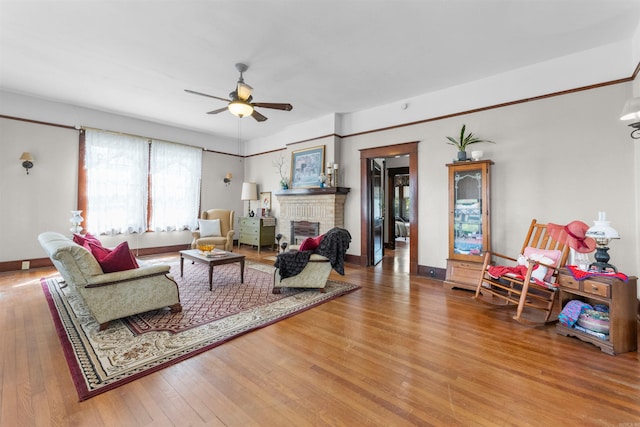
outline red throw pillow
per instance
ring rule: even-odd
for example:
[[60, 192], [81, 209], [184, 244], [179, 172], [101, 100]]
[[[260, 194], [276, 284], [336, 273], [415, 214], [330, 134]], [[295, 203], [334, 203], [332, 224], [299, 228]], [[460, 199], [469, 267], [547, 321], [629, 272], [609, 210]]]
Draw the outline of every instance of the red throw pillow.
[[320, 244], [323, 239], [324, 235], [320, 235], [314, 238], [313, 237], [314, 243], [316, 246], [316, 248], [319, 247]]
[[89, 245], [92, 253], [100, 265], [104, 273], [108, 273], [112, 272], [121, 271], [138, 268], [137, 262], [131, 253], [127, 242], [125, 241], [118, 245], [112, 250], [94, 244], [89, 241]]
[[312, 250], [316, 249], [317, 246], [316, 246], [313, 238], [309, 237], [309, 238], [304, 239], [299, 248], [300, 251]]
[[304, 239], [299, 248], [300, 251], [311, 250], [315, 250], [319, 246], [321, 241], [324, 236], [325, 235], [319, 235], [321, 236], [313, 237], [309, 237], [305, 239]]
[[102, 244], [100, 240], [94, 236], [89, 233], [85, 234], [84, 236], [80, 234], [75, 233], [73, 237], [73, 241], [78, 244], [78, 245], [83, 246], [89, 249], [87, 242], [89, 242], [102, 247]]

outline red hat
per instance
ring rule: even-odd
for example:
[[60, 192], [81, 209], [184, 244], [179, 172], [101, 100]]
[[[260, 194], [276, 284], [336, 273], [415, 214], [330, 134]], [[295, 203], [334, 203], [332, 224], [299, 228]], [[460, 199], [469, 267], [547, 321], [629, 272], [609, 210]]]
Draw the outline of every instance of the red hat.
[[547, 226], [549, 233], [554, 240], [567, 245], [571, 248], [580, 253], [589, 253], [594, 251], [596, 246], [596, 241], [592, 238], [586, 237], [586, 233], [589, 227], [586, 223], [579, 221], [573, 221], [565, 226], [549, 223]]

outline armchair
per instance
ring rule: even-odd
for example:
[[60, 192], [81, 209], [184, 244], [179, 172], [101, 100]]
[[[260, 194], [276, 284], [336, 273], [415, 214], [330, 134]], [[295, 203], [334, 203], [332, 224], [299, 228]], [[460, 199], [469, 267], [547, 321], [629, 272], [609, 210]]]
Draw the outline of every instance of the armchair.
[[211, 209], [202, 212], [200, 219], [206, 221], [215, 220], [219, 220], [219, 227], [220, 231], [219, 235], [202, 235], [203, 225], [201, 221], [200, 225], [200, 229], [192, 233], [193, 239], [191, 246], [192, 249], [196, 249], [199, 245], [212, 244], [226, 251], [232, 252], [233, 248], [233, 240], [235, 232], [233, 228], [234, 222], [234, 210], [218, 209]]
[[282, 288], [317, 288], [323, 292], [332, 269], [336, 270], [339, 274], [344, 275], [344, 259], [351, 240], [350, 233], [345, 229], [334, 227], [323, 235], [305, 239], [299, 247], [299, 249], [281, 253], [277, 257], [275, 265], [273, 293], [279, 293]]

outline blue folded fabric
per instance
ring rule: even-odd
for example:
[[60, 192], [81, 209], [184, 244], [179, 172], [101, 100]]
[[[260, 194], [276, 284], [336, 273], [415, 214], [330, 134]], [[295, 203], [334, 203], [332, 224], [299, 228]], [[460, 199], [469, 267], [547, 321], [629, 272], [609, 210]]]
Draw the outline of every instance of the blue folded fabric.
[[565, 306], [561, 312], [558, 317], [559, 322], [563, 324], [568, 327], [573, 327], [577, 321], [583, 309], [593, 309], [592, 306], [579, 300], [570, 300]]

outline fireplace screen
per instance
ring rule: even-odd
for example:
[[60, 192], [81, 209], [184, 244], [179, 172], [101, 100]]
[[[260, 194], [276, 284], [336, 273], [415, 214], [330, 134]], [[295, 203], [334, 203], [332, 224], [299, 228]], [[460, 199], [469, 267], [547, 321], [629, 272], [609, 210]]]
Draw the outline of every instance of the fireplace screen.
[[319, 235], [320, 222], [298, 221], [291, 221], [291, 236], [290, 240], [291, 244], [298, 245], [305, 239], [308, 237], [315, 237]]

